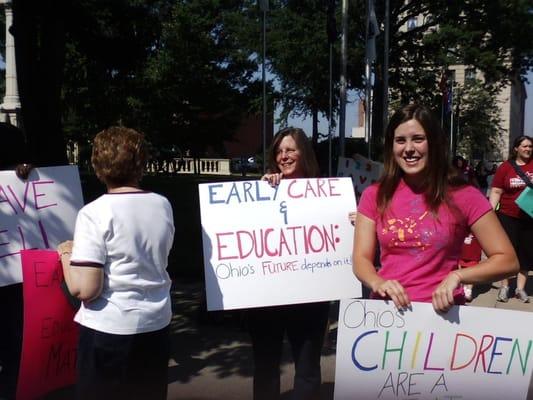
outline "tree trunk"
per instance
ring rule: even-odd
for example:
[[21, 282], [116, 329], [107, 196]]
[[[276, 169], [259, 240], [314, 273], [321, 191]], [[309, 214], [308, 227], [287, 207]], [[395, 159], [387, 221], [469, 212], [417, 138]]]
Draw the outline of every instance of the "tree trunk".
[[61, 165], [67, 163], [66, 148], [62, 130], [61, 117], [61, 91], [65, 53], [65, 23], [63, 15], [67, 15], [68, 0], [13, 0], [13, 33], [15, 40], [15, 45], [18, 87], [21, 104], [22, 126], [25, 133], [31, 162], [38, 166]]

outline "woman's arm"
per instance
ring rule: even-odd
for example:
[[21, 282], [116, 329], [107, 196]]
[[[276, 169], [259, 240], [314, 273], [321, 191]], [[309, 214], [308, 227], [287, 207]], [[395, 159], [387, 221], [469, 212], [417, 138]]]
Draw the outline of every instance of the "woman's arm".
[[475, 266], [463, 269], [453, 271], [442, 281], [433, 294], [433, 306], [438, 311], [447, 311], [453, 304], [453, 290], [461, 284], [477, 284], [497, 281], [516, 274], [519, 269], [519, 264], [514, 249], [501, 225], [498, 220], [494, 211], [490, 211], [476, 221], [471, 227], [472, 232], [480, 244], [487, 258]]
[[70, 264], [73, 242], [71, 241], [62, 242], [58, 247], [58, 251], [62, 265], [64, 278], [70, 293], [75, 297], [85, 302], [89, 302], [100, 296], [103, 288], [104, 273], [103, 272], [103, 266], [87, 266], [77, 267]]
[[494, 187], [492, 187], [490, 191], [489, 197], [489, 201], [493, 209], [495, 210], [499, 202], [500, 202], [501, 196], [503, 193], [503, 189]]
[[410, 307], [410, 301], [404, 288], [397, 280], [385, 280], [379, 276], [373, 263], [377, 246], [376, 227], [375, 222], [371, 219], [360, 213], [358, 213], [356, 217], [353, 253], [353, 270], [355, 275], [363, 284], [382, 297], [389, 297], [398, 308]]
[[487, 257], [476, 266], [465, 269], [461, 271], [462, 278], [462, 283], [471, 284], [499, 281], [500, 280], [516, 274], [519, 270], [519, 265], [515, 251], [508, 237], [500, 223], [495, 213], [491, 211], [476, 221], [471, 227], [471, 231], [477, 239]]

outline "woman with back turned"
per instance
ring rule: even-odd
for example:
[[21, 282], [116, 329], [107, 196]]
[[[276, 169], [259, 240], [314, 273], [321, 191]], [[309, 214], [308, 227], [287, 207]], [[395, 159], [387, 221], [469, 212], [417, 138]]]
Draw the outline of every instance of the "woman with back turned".
[[63, 242], [58, 248], [67, 285], [71, 293], [83, 302], [75, 317], [80, 326], [77, 366], [78, 370], [77, 395], [79, 399], [167, 399], [167, 371], [169, 352], [169, 325], [171, 318], [170, 279], [167, 271], [168, 255], [173, 242], [174, 229], [172, 209], [167, 199], [157, 194], [144, 191], [139, 186], [146, 160], [146, 147], [143, 135], [129, 128], [112, 127], [99, 133], [94, 140], [91, 160], [97, 177], [107, 186], [107, 193], [82, 208], [77, 217], [73, 242]]

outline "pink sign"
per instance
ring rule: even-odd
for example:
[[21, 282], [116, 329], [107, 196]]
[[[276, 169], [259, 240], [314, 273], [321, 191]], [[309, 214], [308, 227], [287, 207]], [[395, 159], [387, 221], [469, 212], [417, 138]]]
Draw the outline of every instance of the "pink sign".
[[53, 390], [76, 383], [76, 364], [78, 333], [78, 326], [73, 320], [75, 312], [67, 300], [60, 286], [63, 279], [62, 269], [56, 251], [42, 250], [22, 250], [21, 259], [23, 271], [24, 325], [22, 353], [17, 392], [17, 399], [22, 400], [36, 399]]

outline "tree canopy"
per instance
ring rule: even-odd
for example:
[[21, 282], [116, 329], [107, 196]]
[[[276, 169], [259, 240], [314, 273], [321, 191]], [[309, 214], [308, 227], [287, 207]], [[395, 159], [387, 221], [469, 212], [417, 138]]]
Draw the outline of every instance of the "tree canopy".
[[[64, 152], [64, 137], [84, 143], [99, 130], [113, 124], [125, 124], [144, 131], [157, 148], [189, 150], [199, 155], [209, 149], [222, 155], [222, 142], [230, 139], [245, 114], [259, 113], [261, 101], [261, 12], [255, 0], [118, 0], [111, 2], [96, 0], [45, 0], [36, 8], [31, 0], [14, 0], [17, 59], [26, 133], [35, 153], [51, 150], [42, 163], [61, 162]], [[439, 0], [404, 1], [390, 0], [390, 22], [389, 82], [392, 101], [404, 103], [415, 99], [439, 109], [442, 100], [438, 85], [444, 69], [455, 64], [464, 64], [483, 72], [484, 80], [481, 90], [493, 96], [503, 82], [522, 77], [533, 67], [532, 14], [530, 0], [469, 0], [462, 2]], [[276, 82], [268, 87], [269, 104], [275, 100], [280, 107], [282, 121], [291, 116], [312, 116], [314, 120], [313, 139], [318, 140], [317, 115], [327, 113], [329, 106], [329, 38], [332, 42], [332, 27], [340, 31], [340, 2], [311, 0], [271, 0], [267, 18], [267, 65]], [[348, 82], [350, 89], [363, 89], [365, 0], [353, 0], [349, 2]], [[383, 70], [383, 32], [378, 38], [374, 107], [374, 137], [380, 141]], [[339, 57], [340, 41], [333, 41], [333, 107], [338, 105]], [[383, 23], [383, 2], [376, 2], [378, 22]], [[416, 18], [416, 24], [405, 30], [406, 23]], [[60, 15], [54, 11], [59, 5], [64, 9]]]

